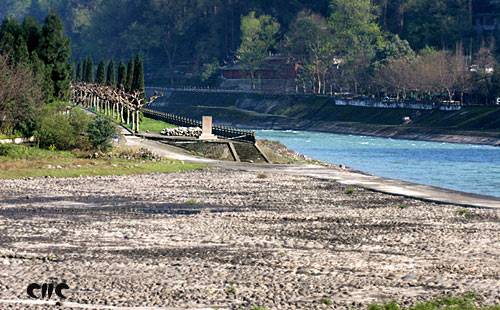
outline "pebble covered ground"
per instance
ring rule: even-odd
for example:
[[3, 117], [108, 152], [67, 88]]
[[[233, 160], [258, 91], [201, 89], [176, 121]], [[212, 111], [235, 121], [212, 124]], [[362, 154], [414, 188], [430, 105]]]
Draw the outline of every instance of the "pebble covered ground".
[[[83, 304], [131, 307], [249, 309], [258, 305], [269, 309], [365, 309], [369, 303], [395, 300], [407, 305], [444, 294], [458, 295], [475, 291], [481, 304], [500, 304], [500, 211], [440, 205], [343, 186], [334, 182], [297, 176], [227, 171], [220, 168], [186, 173], [112, 177], [88, 177], [73, 179], [0, 180], [0, 300], [27, 299], [26, 288], [32, 282], [66, 282], [70, 288], [66, 291], [67, 301]], [[22, 305], [0, 304], [0, 308], [23, 309]]]

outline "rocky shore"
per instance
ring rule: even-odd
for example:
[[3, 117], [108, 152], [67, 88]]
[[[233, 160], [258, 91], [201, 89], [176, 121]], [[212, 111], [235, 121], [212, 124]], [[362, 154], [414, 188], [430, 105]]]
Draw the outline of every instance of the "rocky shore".
[[[218, 168], [179, 174], [67, 179], [0, 180], [0, 300], [28, 299], [25, 290], [30, 283], [53, 280], [68, 283], [67, 301], [88, 305], [127, 306], [132, 307], [246, 309], [257, 306], [273, 309], [365, 309], [369, 303], [396, 300], [406, 305], [445, 294], [459, 295], [471, 291], [477, 293], [481, 303], [500, 304], [500, 214], [497, 210], [467, 209], [449, 205], [437, 205], [341, 185], [331, 181], [296, 176], [245, 172], [237, 173]], [[22, 305], [11, 305], [16, 309], [24, 309]]]

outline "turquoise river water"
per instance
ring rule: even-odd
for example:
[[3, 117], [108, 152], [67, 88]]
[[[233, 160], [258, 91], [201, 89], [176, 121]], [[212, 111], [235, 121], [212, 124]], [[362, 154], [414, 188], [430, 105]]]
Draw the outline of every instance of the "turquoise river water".
[[261, 130], [257, 132], [257, 138], [280, 141], [291, 149], [312, 158], [335, 164], [343, 164], [349, 167], [375, 175], [457, 190], [467, 192], [500, 197], [500, 147], [403, 140], [397, 140], [384, 138], [311, 132]]

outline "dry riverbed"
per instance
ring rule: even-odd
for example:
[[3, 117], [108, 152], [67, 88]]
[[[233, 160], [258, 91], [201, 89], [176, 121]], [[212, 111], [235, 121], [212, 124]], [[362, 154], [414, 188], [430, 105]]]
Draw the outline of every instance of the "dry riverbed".
[[[407, 304], [445, 294], [459, 295], [471, 291], [477, 293], [480, 303], [500, 304], [500, 211], [432, 204], [340, 185], [334, 182], [288, 175], [274, 175], [209, 169], [184, 173], [110, 177], [88, 177], [73, 179], [0, 180], [0, 300], [28, 299], [25, 290], [29, 283], [52, 280], [69, 284], [68, 301], [83, 304], [138, 307], [143, 306], [194, 308], [205, 307], [243, 309], [259, 306], [269, 309], [292, 309], [365, 308], [370, 303], [394, 300]], [[16, 309], [28, 306], [10, 305]]]

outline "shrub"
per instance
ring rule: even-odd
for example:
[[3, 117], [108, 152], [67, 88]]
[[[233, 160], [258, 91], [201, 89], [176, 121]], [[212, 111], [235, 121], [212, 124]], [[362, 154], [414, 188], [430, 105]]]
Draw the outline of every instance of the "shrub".
[[108, 150], [111, 146], [111, 139], [116, 133], [114, 125], [110, 119], [101, 116], [97, 116], [88, 126], [87, 131], [89, 141], [93, 148], [100, 151], [104, 151]]
[[39, 127], [35, 136], [37, 137], [40, 147], [62, 150], [69, 150], [77, 148], [84, 149], [89, 147], [88, 139], [84, 134], [89, 125], [90, 117], [80, 110], [76, 109], [68, 110], [66, 105], [62, 103], [53, 103], [46, 106], [43, 111], [39, 121]]

